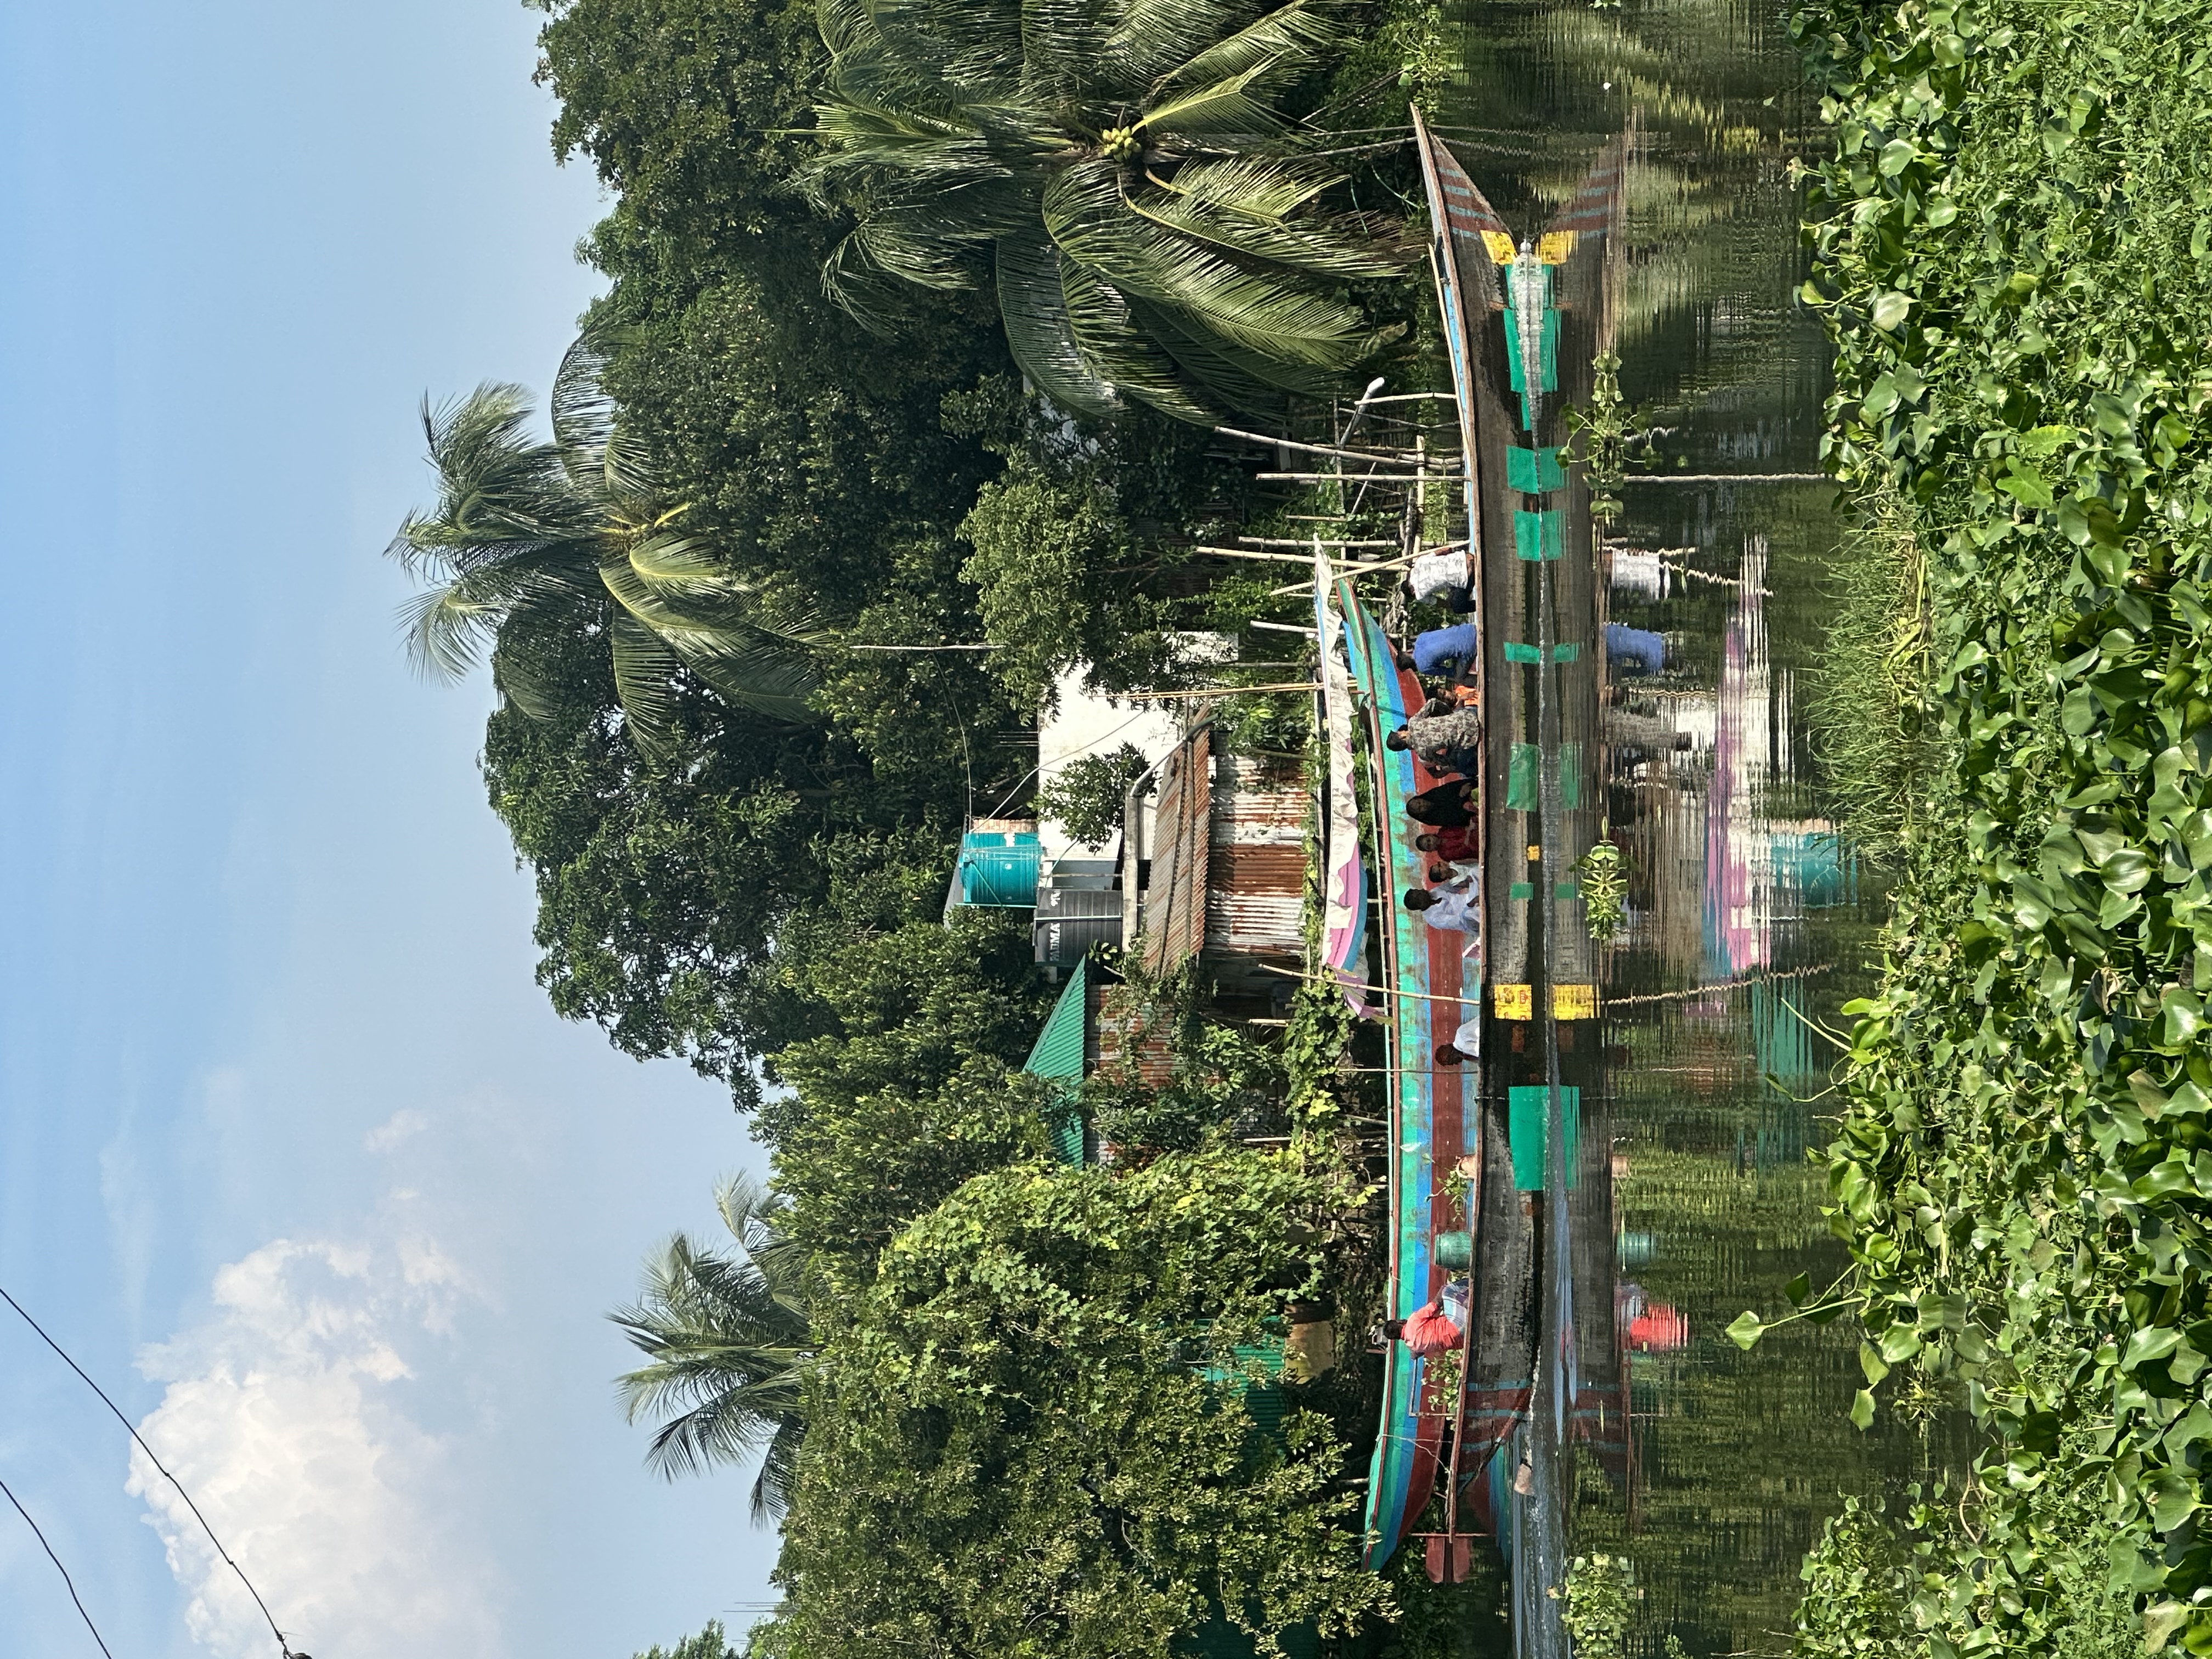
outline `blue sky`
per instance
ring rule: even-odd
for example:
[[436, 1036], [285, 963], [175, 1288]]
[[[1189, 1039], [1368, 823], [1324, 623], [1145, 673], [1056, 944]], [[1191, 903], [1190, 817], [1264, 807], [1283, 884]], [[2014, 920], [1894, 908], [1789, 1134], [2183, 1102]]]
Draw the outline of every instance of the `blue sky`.
[[[746, 1525], [742, 1476], [668, 1486], [646, 1474], [607, 1385], [628, 1352], [601, 1314], [632, 1291], [641, 1255], [672, 1227], [712, 1228], [714, 1178], [758, 1157], [720, 1090], [671, 1063], [641, 1067], [551, 1015], [532, 980], [531, 902], [474, 771], [487, 689], [427, 687], [405, 670], [392, 617], [406, 585], [380, 550], [427, 484], [414, 406], [493, 378], [544, 387], [595, 280], [571, 252], [601, 206], [587, 169], [553, 166], [546, 96], [530, 83], [537, 16], [510, 0], [390, 0], [371, 6], [256, 0], [0, 0], [0, 428], [13, 625], [0, 662], [0, 1277], [111, 1389], [189, 1484], [301, 1646], [326, 1659], [452, 1654], [623, 1656], [763, 1600], [773, 1540]], [[25, 1332], [0, 1325], [0, 1472], [46, 1528], [117, 1656], [271, 1653], [157, 1492], [136, 1492], [122, 1432]], [[12, 1514], [0, 1514], [0, 1655], [94, 1652], [51, 1568]]]

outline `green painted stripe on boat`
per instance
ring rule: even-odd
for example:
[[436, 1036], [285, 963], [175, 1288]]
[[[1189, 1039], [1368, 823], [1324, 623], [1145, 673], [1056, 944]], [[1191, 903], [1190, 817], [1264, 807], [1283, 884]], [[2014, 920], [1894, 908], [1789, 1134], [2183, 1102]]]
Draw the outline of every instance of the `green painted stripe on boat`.
[[1565, 477], [1557, 446], [1534, 449], [1511, 446], [1507, 451], [1508, 487], [1530, 495], [1545, 493], [1565, 487]]
[[1540, 751], [1535, 744], [1516, 743], [1512, 744], [1509, 764], [1506, 804], [1509, 810], [1535, 811], [1540, 805]]
[[[1509, 1141], [1516, 1190], [1540, 1191], [1544, 1189], [1549, 1109], [1547, 1085], [1512, 1086], [1509, 1091]], [[1559, 1089], [1565, 1137], [1565, 1184], [1570, 1191], [1575, 1188], [1579, 1144], [1579, 1087], [1562, 1085]]]

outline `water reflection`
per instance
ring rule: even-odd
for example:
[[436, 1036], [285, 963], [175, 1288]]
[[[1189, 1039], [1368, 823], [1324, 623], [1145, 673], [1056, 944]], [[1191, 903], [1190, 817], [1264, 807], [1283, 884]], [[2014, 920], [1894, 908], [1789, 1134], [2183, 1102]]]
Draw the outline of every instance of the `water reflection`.
[[[1792, 1326], [1743, 1354], [1722, 1333], [1744, 1307], [1776, 1308], [1796, 1272], [1820, 1281], [1844, 1264], [1818, 1213], [1822, 1189], [1806, 1160], [1833, 1049], [1814, 1030], [1863, 988], [1880, 895], [1821, 817], [1797, 684], [1814, 664], [1835, 528], [1828, 489], [1787, 478], [1816, 471], [1826, 351], [1816, 322], [1791, 297], [1802, 276], [1790, 161], [1809, 113], [1780, 6], [1678, 2], [1656, 4], [1466, 4], [1455, 14], [1465, 70], [1437, 126], [1503, 219], [1535, 226], [1567, 207], [1607, 147], [1627, 133], [1607, 310], [1624, 391], [1647, 428], [1620, 516], [1584, 553], [1591, 617], [1529, 620], [1525, 639], [1605, 638], [1611, 648], [1595, 716], [1588, 835], [1611, 834], [1632, 868], [1626, 927], [1589, 964], [1607, 1012], [1540, 1071], [1581, 1090], [1580, 1147], [1555, 1128], [1556, 1158], [1516, 1248], [1547, 1270], [1515, 1275], [1486, 1262], [1485, 1285], [1530, 1286], [1478, 1309], [1477, 1370], [1470, 1375], [1471, 1497], [1495, 1529], [1510, 1620], [1474, 1642], [1528, 1655], [1563, 1651], [1551, 1589], [1573, 1553], [1618, 1550], [1636, 1561], [1650, 1626], [1705, 1655], [1784, 1651], [1802, 1550], [1843, 1494], [1949, 1458], [1944, 1425], [1890, 1425], [1862, 1437], [1844, 1416], [1858, 1377], [1853, 1332]], [[1506, 1123], [1486, 1121], [1486, 1168], [1511, 1170]], [[1485, 1214], [1533, 1196], [1514, 1183], [1485, 1197]], [[1493, 978], [1512, 979], [1510, 936], [1494, 939]]]

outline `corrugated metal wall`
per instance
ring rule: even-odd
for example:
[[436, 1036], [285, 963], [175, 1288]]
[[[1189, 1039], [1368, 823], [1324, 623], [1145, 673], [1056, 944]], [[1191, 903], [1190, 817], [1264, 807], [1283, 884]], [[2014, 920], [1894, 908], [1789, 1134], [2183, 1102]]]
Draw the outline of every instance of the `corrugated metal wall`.
[[1308, 828], [1314, 805], [1301, 768], [1295, 761], [1224, 756], [1216, 763], [1211, 817], [1205, 945], [1209, 952], [1297, 957], [1303, 951], [1301, 928]]

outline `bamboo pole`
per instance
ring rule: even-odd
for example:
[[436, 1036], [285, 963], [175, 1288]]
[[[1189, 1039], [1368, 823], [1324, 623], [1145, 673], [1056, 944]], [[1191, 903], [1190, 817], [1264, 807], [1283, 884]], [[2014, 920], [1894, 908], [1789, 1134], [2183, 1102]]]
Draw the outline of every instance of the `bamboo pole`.
[[1317, 690], [1322, 689], [1318, 682], [1296, 682], [1243, 686], [1221, 685], [1210, 688], [1119, 694], [1124, 701], [1171, 700], [1218, 697], [1266, 693], [1281, 693]]
[[1260, 472], [1251, 475], [1259, 481], [1354, 483], [1416, 483], [1426, 481], [1449, 483], [1452, 474], [1425, 475], [1374, 472], [1332, 473], [1282, 471], [1279, 472]]
[[1800, 473], [1696, 474], [1624, 474], [1624, 484], [1644, 483], [1694, 483], [1698, 484], [1737, 483], [1837, 483], [1834, 478], [1825, 473]]
[[1377, 459], [1377, 452], [1362, 452], [1283, 438], [1271, 437], [1218, 425], [1212, 429], [1216, 433], [1267, 446], [1299, 451], [1304, 453], [1371, 462]]

